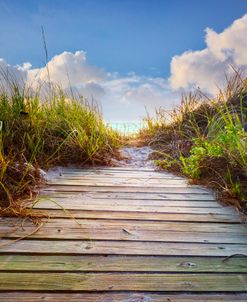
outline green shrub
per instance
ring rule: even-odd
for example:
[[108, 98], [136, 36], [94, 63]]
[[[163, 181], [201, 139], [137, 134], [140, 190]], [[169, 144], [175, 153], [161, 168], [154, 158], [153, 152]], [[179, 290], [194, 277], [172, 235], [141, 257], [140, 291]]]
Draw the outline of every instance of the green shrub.
[[[162, 168], [184, 174], [195, 180], [199, 180], [203, 183], [211, 187], [216, 188], [221, 195], [237, 198], [243, 208], [247, 207], [247, 134], [246, 130], [247, 120], [247, 79], [241, 79], [238, 74], [229, 82], [225, 91], [220, 91], [219, 95], [214, 99], [210, 99], [197, 92], [198, 93], [183, 96], [181, 105], [175, 109], [170, 114], [170, 118], [167, 119], [167, 114], [162, 110], [158, 112], [157, 116], [153, 121], [149, 116], [147, 127], [143, 132], [148, 143], [164, 154], [155, 162]], [[165, 155], [169, 152], [169, 156]]]

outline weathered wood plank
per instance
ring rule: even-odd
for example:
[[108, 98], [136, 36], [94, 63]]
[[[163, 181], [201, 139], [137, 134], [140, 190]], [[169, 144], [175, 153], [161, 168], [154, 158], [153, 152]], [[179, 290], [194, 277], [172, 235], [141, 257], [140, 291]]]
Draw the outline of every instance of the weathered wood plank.
[[[113, 209], [115, 205], [116, 206], [133, 206], [131, 205], [140, 206], [160, 207], [165, 206], [187, 208], [223, 208], [222, 206], [213, 201], [203, 202], [192, 201], [186, 200], [187, 201], [179, 200], [139, 200], [117, 199], [92, 199], [87, 197], [85, 198], [73, 198], [73, 204], [78, 204], [82, 206], [85, 205], [94, 205], [96, 210], [98, 206], [105, 205], [112, 206]], [[68, 202], [71, 203], [71, 198], [63, 198], [51, 197], [52, 200], [55, 200], [60, 203], [64, 203]]]
[[[242, 236], [247, 235], [247, 228], [244, 224], [216, 223], [202, 223], [184, 222], [176, 223], [178, 222], [150, 221], [135, 221], [133, 224], [133, 221], [126, 220], [116, 221], [118, 220], [85, 219], [82, 221], [75, 220], [70, 218], [65, 219], [53, 219], [48, 221], [44, 220], [45, 224], [45, 228], [51, 228], [58, 227], [72, 229], [84, 229], [82, 228], [90, 229], [88, 228], [97, 229], [120, 229], [118, 230], [127, 229], [130, 231], [136, 232], [144, 230], [156, 231], [177, 232], [208, 232], [217, 234], [222, 232], [227, 235], [229, 233], [239, 234]], [[21, 219], [15, 218], [6, 218], [2, 217], [4, 218], [0, 218], [0, 230], [4, 230], [4, 228], [10, 229], [12, 227], [21, 226], [22, 228], [27, 227], [36, 227], [31, 221], [27, 221], [26, 220], [24, 224]]]
[[[106, 205], [112, 206], [113, 209], [115, 205], [119, 206], [123, 206], [123, 205], [127, 206], [131, 205], [142, 206], [158, 206], [181, 207], [194, 207], [198, 208], [202, 207], [209, 208], [222, 208], [222, 206], [218, 204], [214, 201], [200, 201], [202, 202], [185, 200], [186, 201], [180, 200], [145, 200], [137, 199], [139, 200], [117, 199], [106, 199], [108, 198], [100, 199], [96, 199], [88, 197], [82, 198], [80, 198], [76, 197], [72, 199], [73, 204], [86, 205], [90, 204], [95, 206], [96, 209], [98, 205]], [[71, 198], [55, 198], [51, 198], [59, 202], [68, 201], [71, 203]]]
[[51, 196], [59, 198], [69, 197], [74, 198], [82, 198], [105, 199], [113, 199], [142, 200], [179, 200], [184, 201], [188, 200], [195, 201], [216, 201], [213, 195], [209, 193], [205, 194], [192, 194], [168, 193], [164, 194], [164, 193], [157, 193], [129, 192], [119, 192], [115, 193], [103, 192], [61, 192], [54, 193], [50, 192], [49, 194], [41, 194], [41, 196]]
[[213, 222], [222, 223], [240, 223], [240, 219], [239, 215], [225, 214], [199, 214], [171, 213], [143, 212], [132, 212], [128, 211], [124, 212], [112, 211], [85, 210], [70, 210], [68, 213], [63, 210], [59, 210], [33, 209], [32, 211], [33, 215], [43, 215], [52, 218], [68, 218], [73, 217], [77, 219], [87, 219], [85, 218], [94, 219], [105, 219], [128, 220], [136, 220], [159, 221], [171, 221], [198, 222], [205, 222], [209, 223]]
[[112, 292], [104, 293], [42, 293], [20, 292], [4, 292], [0, 294], [0, 301], [7, 302], [14, 302], [12, 301], [21, 302], [46, 301], [47, 302], [65, 302], [69, 301], [74, 302], [83, 302], [81, 301], [90, 302], [144, 302], [213, 302], [228, 301], [232, 302], [234, 301], [243, 302], [247, 302], [247, 294], [189, 294], [169, 294], [156, 293], [158, 294], [142, 292], [136, 293], [110, 293]]
[[73, 200], [59, 200], [55, 204], [56, 199], [50, 198], [43, 198], [40, 202], [35, 204], [33, 208], [40, 209], [61, 209], [61, 208], [69, 210], [90, 210], [113, 211], [123, 211], [145, 212], [168, 213], [176, 213], [199, 214], [229, 214], [233, 213], [232, 209], [224, 208], [208, 208], [201, 207], [197, 208], [193, 207], [185, 207], [153, 206], [149, 206], [127, 205], [128, 206], [122, 205], [113, 205], [115, 206], [104, 204], [95, 206], [94, 204], [83, 204], [85, 205], [73, 203]]
[[[89, 179], [76, 180], [65, 178], [63, 179], [54, 179], [51, 181], [49, 181], [49, 185], [58, 185], [63, 186], [61, 185], [70, 186], [103, 186], [107, 187], [110, 186], [115, 185], [119, 187], [139, 187], [143, 185], [150, 187], [151, 186], [156, 188], [165, 187], [173, 187], [178, 188], [176, 187], [187, 188], [192, 187], [192, 186], [188, 186], [188, 184], [184, 181], [176, 180], [162, 181], [156, 182], [158, 181], [146, 181], [141, 179], [137, 181], [125, 181], [121, 179], [106, 180], [105, 181], [96, 179], [97, 180], [87, 180]], [[193, 189], [194, 188], [200, 188], [197, 186], [193, 186]]]
[[146, 187], [138, 186], [134, 187], [124, 186], [86, 186], [80, 185], [82, 186], [64, 185], [51, 185], [43, 190], [43, 192], [54, 192], [52, 191], [61, 192], [115, 192], [131, 192], [154, 193], [187, 193], [194, 194], [192, 193], [208, 194], [208, 190], [200, 187], [194, 187], [194, 186], [182, 188], [178, 187], [162, 187], [156, 188], [150, 187], [144, 186]]
[[92, 171], [74, 172], [61, 171], [53, 174], [52, 177], [82, 177], [87, 177], [98, 178], [100, 177], [105, 178], [109, 177], [120, 178], [127, 178], [132, 179], [137, 178], [141, 178], [148, 179], [146, 178], [161, 179], [173, 179], [184, 180], [187, 178], [180, 176], [175, 176], [171, 174], [162, 173], [158, 172], [151, 172], [153, 171], [147, 172], [127, 171], [105, 171], [99, 170], [95, 172]]
[[60, 241], [50, 240], [28, 240], [24, 239], [15, 243], [11, 240], [3, 239], [1, 242], [0, 253], [38, 254], [50, 253], [55, 254], [69, 254], [80, 255], [84, 254], [121, 255], [140, 255], [184, 256], [219, 256], [224, 257], [236, 254], [245, 254], [247, 249], [247, 245], [239, 244], [238, 245], [234, 244], [188, 243], [170, 243], [156, 242], [116, 241], [93, 241], [73, 240], [67, 241], [58, 240]]
[[108, 175], [86, 174], [88, 175], [82, 174], [64, 174], [60, 173], [62, 174], [56, 174], [51, 177], [48, 176], [48, 181], [58, 180], [62, 180], [85, 181], [83, 180], [89, 181], [87, 180], [93, 181], [97, 180], [101, 182], [110, 181], [114, 183], [116, 181], [141, 182], [139, 181], [148, 182], [155, 182], [159, 183], [164, 182], [183, 183], [188, 184], [188, 179], [180, 177], [176, 177], [172, 176], [173, 177], [167, 177], [164, 175], [158, 175], [155, 173], [152, 175], [147, 175], [143, 174], [137, 176], [131, 173], [128, 173], [119, 175], [113, 174], [114, 175], [108, 174]]
[[[50, 186], [42, 191], [41, 195], [49, 195], [52, 201], [42, 196], [34, 211], [46, 214], [51, 213], [51, 219], [30, 237], [14, 243], [14, 239], [27, 235], [37, 228], [29, 222], [25, 223], [23, 228], [15, 229], [19, 219], [0, 219], [0, 233], [3, 237], [0, 244], [0, 291], [30, 291], [23, 294], [26, 301], [35, 295], [34, 291], [70, 291], [67, 300], [76, 301], [81, 298], [88, 302], [93, 301], [136, 301], [172, 301], [190, 301], [229, 301], [234, 296], [234, 301], [245, 301], [247, 297], [239, 294], [232, 296], [230, 292], [247, 292], [247, 267], [246, 263], [247, 237], [246, 227], [239, 224], [240, 218], [232, 208], [224, 208], [215, 202], [211, 191], [197, 186], [188, 186], [184, 178], [176, 177], [170, 174], [121, 168], [83, 170], [63, 169], [61, 175], [52, 180]], [[43, 297], [49, 301], [61, 301], [58, 294], [50, 295], [46, 293]], [[77, 223], [72, 219], [63, 219], [69, 214], [60, 207], [68, 209], [78, 218]], [[18, 299], [17, 293], [0, 293], [0, 301], [3, 294], [6, 299]], [[185, 292], [202, 292], [200, 296], [179, 294]], [[223, 295], [203, 295], [203, 292], [217, 292]], [[91, 291], [91, 293], [82, 293], [73, 295], [74, 291]], [[130, 291], [140, 291], [140, 294], [131, 294]], [[37, 292], [37, 299], [43, 296]], [[97, 291], [105, 292], [99, 295]], [[155, 294], [146, 292], [160, 292]], [[121, 293], [116, 291], [128, 291]]]
[[80, 173], [85, 171], [86, 172], [90, 171], [95, 172], [100, 171], [98, 172], [109, 171], [115, 171], [124, 172], [128, 171], [139, 172], [154, 172], [166, 174], [172, 174], [170, 173], [162, 171], [164, 170], [159, 170], [155, 168], [146, 168], [128, 167], [116, 167], [94, 166], [96, 167], [80, 168], [76, 168], [72, 167], [66, 168], [62, 167], [61, 170], [64, 171], [69, 171], [78, 172]]
[[102, 181], [106, 180], [117, 181], [125, 181], [136, 182], [140, 181], [147, 182], [151, 181], [160, 182], [164, 182], [169, 181], [174, 182], [178, 181], [179, 182], [183, 182], [188, 183], [188, 179], [184, 178], [185, 177], [180, 177], [161, 175], [160, 176], [155, 173], [153, 175], [147, 176], [145, 174], [137, 176], [131, 173], [127, 173], [129, 174], [120, 174], [122, 175], [116, 174], [105, 175], [85, 174], [64, 174], [54, 175], [54, 178], [50, 178], [49, 182], [50, 181], [54, 179], [59, 179], [80, 180], [97, 180]]
[[132, 173], [149, 174], [157, 174], [168, 175], [173, 176], [173, 174], [168, 172], [164, 172], [163, 170], [149, 169], [141, 169], [132, 167], [130, 168], [126, 167], [120, 168], [122, 167], [96, 167], [92, 168], [88, 168], [84, 169], [76, 168], [63, 168], [59, 169], [60, 172], [65, 173], [80, 173], [78, 174], [85, 173], [91, 173], [95, 174], [104, 173], [128, 173], [131, 171]]
[[93, 227], [70, 228], [65, 226], [49, 227], [44, 226], [33, 234], [31, 234], [35, 231], [36, 227], [26, 227], [22, 228], [20, 227], [16, 230], [12, 232], [13, 228], [9, 227], [1, 227], [0, 237], [5, 238], [17, 238], [25, 236], [29, 238], [42, 239], [69, 240], [73, 239], [80, 240], [113, 240], [136, 241], [146, 241], [169, 242], [176, 242], [180, 243], [184, 242], [205, 243], [224, 243], [247, 244], [247, 234], [240, 233], [228, 233], [228, 234], [219, 232], [215, 233], [209, 232], [202, 232], [174, 231], [160, 230], [140, 229], [136, 230], [132, 228], [115, 228], [111, 227], [107, 228], [101, 227]]
[[110, 273], [67, 273], [28, 273], [24, 272], [20, 273], [8, 273], [0, 272], [0, 290], [24, 290], [35, 291], [39, 290], [52, 291], [90, 291], [94, 292], [101, 291], [126, 291], [130, 290], [135, 291], [147, 291], [184, 292], [202, 292], [206, 291], [211, 292], [247, 292], [247, 274], [171, 274], [142, 274], [134, 273], [130, 274]]
[[78, 170], [62, 169], [52, 174], [55, 176], [76, 176], [89, 176], [96, 177], [103, 176], [108, 177], [106, 176], [112, 177], [110, 176], [119, 177], [130, 177], [128, 178], [135, 177], [142, 177], [146, 178], [150, 177], [166, 179], [187, 179], [181, 175], [182, 176], [173, 175], [173, 174], [162, 171], [156, 171], [152, 170], [148, 171], [148, 170], [144, 171], [138, 170], [132, 170], [128, 169], [124, 170], [113, 170], [109, 169], [103, 170], [104, 169], [92, 170], [87, 169], [85, 170]]
[[138, 256], [93, 256], [50, 256], [0, 255], [0, 271], [59, 271], [63, 272], [67, 271], [106, 272], [183, 272], [226, 273], [247, 273], [247, 257], [234, 257], [225, 262], [224, 261], [225, 258], [203, 257], [186, 257]]

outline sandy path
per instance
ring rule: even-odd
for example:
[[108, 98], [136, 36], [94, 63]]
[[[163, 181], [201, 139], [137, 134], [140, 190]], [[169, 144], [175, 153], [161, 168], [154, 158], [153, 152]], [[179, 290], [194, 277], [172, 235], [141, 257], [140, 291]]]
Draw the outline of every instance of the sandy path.
[[121, 154], [123, 155], [124, 159], [119, 161], [118, 162], [119, 165], [124, 167], [143, 168], [155, 168], [155, 166], [151, 160], [148, 160], [149, 156], [153, 151], [150, 147], [146, 146], [144, 147], [126, 147], [121, 149]]

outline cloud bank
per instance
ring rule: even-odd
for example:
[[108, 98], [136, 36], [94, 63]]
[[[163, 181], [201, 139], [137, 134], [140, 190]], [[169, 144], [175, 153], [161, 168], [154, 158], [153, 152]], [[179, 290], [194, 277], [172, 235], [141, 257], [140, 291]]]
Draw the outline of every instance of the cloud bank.
[[161, 78], [155, 78], [142, 76], [131, 73], [123, 77], [117, 73], [110, 73], [88, 63], [85, 51], [78, 51], [74, 53], [68, 52], [64, 52], [54, 57], [43, 68], [31, 68], [31, 64], [25, 63], [21, 66], [10, 66], [2, 59], [2, 70], [12, 74], [18, 84], [25, 82], [34, 89], [42, 84], [44, 88], [50, 81], [59, 85], [65, 90], [70, 91], [71, 89], [83, 95], [90, 101], [92, 100], [100, 105], [104, 115], [107, 120], [138, 120], [146, 115], [146, 110], [151, 111], [158, 107], [163, 106], [171, 109], [176, 101], [178, 104], [180, 94], [175, 91], [171, 91], [167, 79]]
[[205, 40], [207, 48], [197, 51], [186, 51], [181, 55], [173, 57], [171, 63], [171, 74], [169, 81], [172, 89], [185, 88], [200, 87], [201, 90], [214, 94], [217, 92], [217, 86], [224, 86], [225, 82], [225, 75], [228, 76], [232, 74], [233, 70], [232, 66], [245, 70], [247, 69], [247, 14], [241, 18], [236, 20], [227, 28], [221, 33], [216, 33], [213, 29], [207, 28]]
[[24, 63], [21, 67], [20, 65], [14, 66], [9, 65], [4, 59], [0, 58], [0, 86], [6, 87], [7, 86], [9, 81], [12, 80], [13, 80], [19, 84], [22, 85], [27, 81], [27, 75], [31, 66], [31, 64], [29, 63]]
[[0, 59], [0, 69], [5, 75], [5, 77], [0, 76], [0, 85], [6, 84], [6, 75], [12, 75], [18, 83], [22, 83], [26, 82], [34, 88], [41, 83], [47, 83], [50, 81], [59, 84], [63, 89], [67, 90], [74, 89], [90, 100], [92, 99], [100, 104], [102, 108], [104, 116], [107, 120], [137, 120], [145, 115], [145, 107], [149, 111], [161, 106], [170, 109], [179, 102], [181, 89], [187, 90], [198, 87], [205, 92], [213, 94], [217, 93], [217, 86], [223, 87], [225, 83], [225, 75], [230, 75], [234, 72], [231, 66], [247, 71], [247, 14], [235, 21], [221, 33], [216, 33], [213, 29], [207, 28], [205, 39], [206, 48], [201, 50], [194, 51], [190, 50], [183, 53], [184, 54], [174, 56], [171, 61], [169, 78], [140, 76], [134, 73], [123, 76], [117, 73], [110, 73], [89, 63], [85, 51], [78, 51], [74, 53], [68, 52], [64, 52], [55, 56], [49, 61], [45, 67], [33, 69], [30, 63], [25, 63], [20, 66], [10, 66], [4, 59]]

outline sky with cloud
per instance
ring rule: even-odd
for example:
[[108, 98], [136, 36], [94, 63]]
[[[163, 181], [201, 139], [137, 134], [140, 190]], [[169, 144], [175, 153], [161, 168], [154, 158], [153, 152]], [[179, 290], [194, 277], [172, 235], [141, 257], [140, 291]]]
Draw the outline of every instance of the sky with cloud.
[[[19, 2], [0, 0], [0, 29], [0, 70], [7, 70], [21, 83], [25, 82], [34, 87], [40, 83], [48, 82], [47, 68], [49, 71], [50, 80], [66, 90], [74, 89], [89, 99], [98, 103], [106, 120], [117, 121], [135, 121], [144, 116], [146, 110], [152, 113], [154, 109], [161, 106], [170, 109], [179, 103], [181, 91], [193, 89], [199, 87], [203, 91], [210, 94], [216, 94], [218, 86], [223, 87], [225, 83], [225, 77], [233, 72], [232, 66], [247, 71], [247, 1], [225, 1], [232, 4], [232, 8], [225, 4], [226, 16], [220, 23], [209, 18], [207, 23], [206, 18], [210, 12], [205, 11], [203, 20], [198, 23], [198, 28], [191, 28], [199, 19], [185, 21], [184, 26], [187, 30], [187, 38], [192, 41], [190, 47], [183, 34], [183, 24], [179, 22], [173, 32], [168, 34], [167, 29], [173, 30], [173, 26], [169, 22], [164, 24], [163, 18], [174, 14], [174, 8], [170, 2], [177, 2], [177, 14], [179, 18], [184, 1], [155, 1], [150, 7], [150, 1], [121, 1], [126, 4], [122, 12], [120, 6], [109, 0], [101, 1], [92, 1], [94, 6], [87, 1], [71, 1], [71, 7], [76, 4], [83, 7], [83, 13], [81, 18], [86, 15], [88, 24], [94, 16], [99, 18], [88, 36], [84, 36], [85, 41], [79, 43], [75, 41], [72, 47], [64, 46], [67, 36], [69, 43], [71, 38], [68, 32], [61, 38], [54, 36], [54, 41], [50, 43], [50, 38], [54, 29], [49, 31], [50, 26], [54, 25], [51, 20], [54, 13], [55, 4], [58, 4], [58, 19], [67, 23], [71, 20], [69, 31], [73, 36], [75, 30], [79, 31], [78, 26], [82, 25], [79, 17], [76, 13], [73, 20], [69, 17], [71, 8], [67, 11], [60, 5], [65, 1], [51, 1], [52, 5], [48, 5], [47, 1], [36, 1], [41, 4], [35, 8], [28, 5], [30, 1], [24, 0], [24, 7], [20, 8], [27, 20], [23, 20], [17, 13]], [[50, 44], [52, 51], [47, 65], [34, 58], [37, 50], [36, 37], [27, 44], [25, 54], [25, 45], [16, 46], [11, 52], [5, 52], [12, 44], [19, 26], [19, 33], [25, 30], [30, 39], [34, 33], [25, 25], [29, 21], [40, 30], [40, 25], [44, 26], [48, 37], [47, 43], [49, 52]], [[8, 37], [3, 28], [8, 28], [9, 19], [4, 16], [1, 20], [1, 14], [3, 10], [16, 22], [8, 30]], [[109, 20], [97, 12], [101, 8], [102, 12], [107, 8], [112, 10], [113, 16]], [[91, 48], [86, 46], [99, 35], [99, 45], [95, 45], [96, 49], [91, 50], [94, 55], [90, 55]], [[115, 46], [119, 47], [125, 42], [117, 56], [111, 48]], [[192, 0], [185, 3], [194, 3], [194, 9], [199, 9], [196, 2]], [[214, 2], [225, 3], [219, 0], [208, 2], [208, 9]], [[127, 24], [124, 29], [122, 22], [125, 16]], [[140, 8], [139, 15], [131, 10]], [[246, 4], [246, 15], [244, 9], [243, 2]], [[217, 15], [217, 5], [213, 14]], [[134, 41], [134, 37], [138, 37], [139, 41]], [[98, 50], [98, 57], [93, 53]], [[192, 35], [198, 31], [196, 38]], [[127, 42], [135, 44], [130, 47]], [[133, 16], [137, 16], [137, 20], [133, 20]], [[34, 43], [33, 52], [30, 47]], [[58, 44], [57, 48], [54, 49], [54, 44]], [[111, 57], [111, 63], [108, 57], [110, 53]], [[69, 29], [64, 26], [65, 32]], [[76, 40], [76, 34], [72, 40]], [[158, 41], [156, 45], [151, 43]], [[111, 24], [112, 30], [108, 28]], [[117, 28], [119, 36], [116, 35]], [[174, 37], [179, 41], [175, 42]], [[17, 60], [22, 58], [22, 62]]]

